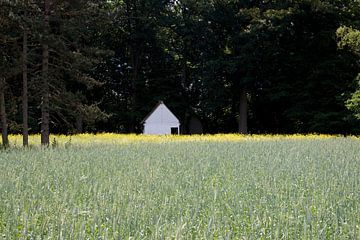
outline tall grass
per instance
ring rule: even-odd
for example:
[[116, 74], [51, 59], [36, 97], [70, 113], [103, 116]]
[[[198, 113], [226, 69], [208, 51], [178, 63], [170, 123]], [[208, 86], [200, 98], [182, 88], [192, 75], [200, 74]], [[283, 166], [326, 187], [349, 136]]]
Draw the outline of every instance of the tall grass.
[[118, 144], [123, 140], [101, 141], [94, 137], [92, 144], [81, 143], [76, 140], [66, 148], [61, 147], [48, 149], [8, 150], [0, 153], [0, 233], [6, 239], [243, 239], [360, 239], [360, 141], [355, 138], [275, 138], [271, 141], [251, 139], [244, 141], [199, 141], [178, 141], [165, 138], [161, 141], [132, 141], [125, 144]]

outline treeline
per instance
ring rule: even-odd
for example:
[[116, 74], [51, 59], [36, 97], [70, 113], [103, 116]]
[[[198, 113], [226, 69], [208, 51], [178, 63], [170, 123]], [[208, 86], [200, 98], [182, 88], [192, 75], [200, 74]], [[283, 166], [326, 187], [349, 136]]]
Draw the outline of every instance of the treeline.
[[7, 132], [23, 134], [26, 146], [28, 133], [41, 133], [42, 144], [49, 145], [49, 133], [69, 133], [106, 131], [117, 132], [141, 132], [141, 120], [159, 100], [164, 101], [180, 119], [183, 133], [190, 133], [192, 120], [200, 121], [205, 133], [227, 132], [254, 133], [305, 133], [312, 132], [327, 133], [356, 134], [360, 132], [359, 112], [359, 85], [356, 77], [360, 70], [359, 58], [360, 50], [360, 6], [359, 1], [345, 0], [270, 0], [266, 1], [216, 0], [74, 0], [0, 0], [0, 101], [3, 144], [7, 144]]

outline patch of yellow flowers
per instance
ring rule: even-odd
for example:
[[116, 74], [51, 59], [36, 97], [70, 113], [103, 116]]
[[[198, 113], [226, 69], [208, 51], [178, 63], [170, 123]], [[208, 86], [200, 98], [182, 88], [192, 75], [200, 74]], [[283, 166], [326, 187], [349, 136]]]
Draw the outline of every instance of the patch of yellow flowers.
[[[252, 135], [230, 134], [200, 135], [148, 135], [126, 134], [102, 133], [104, 134], [89, 134], [67, 135], [52, 135], [50, 140], [52, 144], [68, 144], [84, 145], [93, 144], [118, 144], [141, 143], [143, 142], [148, 143], [180, 142], [228, 142], [251, 141], [260, 141], [283, 140], [308, 140], [323, 139], [338, 138], [342, 136], [338, 135], [310, 134], [304, 135], [300, 134], [288, 135]], [[22, 142], [22, 135], [11, 135], [10, 138], [11, 145], [21, 146]], [[40, 141], [40, 135], [31, 135], [29, 138], [30, 145], [39, 145]], [[352, 139], [360, 140], [360, 137], [351, 136]]]

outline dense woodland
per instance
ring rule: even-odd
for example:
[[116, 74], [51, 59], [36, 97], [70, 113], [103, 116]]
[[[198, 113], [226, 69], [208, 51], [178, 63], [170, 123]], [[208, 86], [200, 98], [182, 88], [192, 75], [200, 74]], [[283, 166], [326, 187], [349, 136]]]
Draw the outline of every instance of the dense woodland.
[[26, 146], [28, 133], [41, 133], [43, 145], [49, 144], [49, 133], [114, 132], [141, 132], [141, 121], [159, 100], [163, 100], [181, 121], [183, 134], [192, 133], [188, 123], [195, 120], [201, 122], [204, 133], [232, 132], [249, 133], [313, 133], [360, 134], [360, 66], [360, 11], [360, 2], [356, 0], [114, 0], [0, 0], [0, 102], [3, 143], [7, 144], [7, 133], [23, 133]]

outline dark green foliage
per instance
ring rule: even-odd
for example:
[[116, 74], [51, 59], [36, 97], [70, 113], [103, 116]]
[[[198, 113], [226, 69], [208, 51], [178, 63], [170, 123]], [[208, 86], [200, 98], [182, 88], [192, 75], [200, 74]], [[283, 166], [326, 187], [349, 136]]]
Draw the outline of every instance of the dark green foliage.
[[[339, 47], [342, 48], [346, 48], [351, 51], [360, 56], [360, 31], [347, 27], [342, 27], [338, 29], [337, 34], [340, 39], [339, 43]], [[356, 79], [357, 83], [357, 89], [346, 102], [346, 107], [354, 113], [356, 118], [360, 119], [360, 73]]]
[[[21, 132], [20, 98], [21, 94], [21, 48], [22, 28], [29, 27], [29, 124], [32, 132], [38, 132], [41, 100], [39, 84], [41, 69], [41, 42], [48, 41], [50, 48], [50, 115], [52, 132], [69, 133], [86, 131], [141, 132], [141, 121], [159, 100], [164, 101], [174, 112], [182, 123], [182, 132], [187, 134], [189, 121], [193, 116], [200, 119], [206, 133], [237, 132], [241, 106], [245, 91], [248, 104], [248, 128], [251, 133], [304, 133], [311, 132], [352, 134], [360, 132], [359, 121], [355, 118], [358, 113], [357, 75], [360, 71], [356, 30], [360, 26], [359, 3], [354, 1], [314, 0], [278, 1], [254, 1], [134, 0], [53, 1], [49, 35], [46, 39], [42, 34], [42, 15], [43, 7], [41, 1], [2, 1], [0, 11], [0, 35], [1, 61], [0, 68], [8, 70], [0, 73], [9, 73], [6, 77], [9, 91], [5, 94], [11, 132]], [[18, 30], [13, 26], [22, 26]]]

